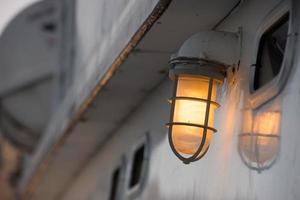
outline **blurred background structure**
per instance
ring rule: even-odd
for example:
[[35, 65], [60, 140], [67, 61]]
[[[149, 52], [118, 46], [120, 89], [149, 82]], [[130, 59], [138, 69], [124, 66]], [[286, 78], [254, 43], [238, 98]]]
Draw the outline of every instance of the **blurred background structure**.
[[[139, 0], [0, 0], [0, 200], [93, 200], [142, 199], [147, 200], [170, 199], [174, 200], [191, 199], [300, 199], [299, 147], [300, 79], [298, 36], [300, 17], [300, 3], [296, 0]], [[195, 33], [208, 30], [236, 33], [239, 42], [237, 60], [237, 65], [225, 72], [226, 78], [216, 95], [221, 107], [216, 112], [214, 126], [218, 131], [212, 138], [209, 150], [202, 159], [186, 166], [176, 158], [169, 145], [166, 124], [170, 117], [170, 108], [167, 100], [172, 96], [173, 84], [168, 77], [170, 58], [177, 54], [182, 44]], [[221, 46], [222, 51], [230, 48]]]

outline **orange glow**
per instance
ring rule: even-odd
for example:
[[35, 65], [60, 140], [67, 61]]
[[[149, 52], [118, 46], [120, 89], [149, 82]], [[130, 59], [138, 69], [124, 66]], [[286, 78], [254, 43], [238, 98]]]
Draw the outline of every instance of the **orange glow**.
[[[209, 83], [209, 78], [203, 77], [179, 76], [177, 88], [176, 97], [189, 97], [202, 99], [205, 101], [201, 101], [193, 99], [177, 99], [175, 103], [173, 119], [173, 122], [185, 123], [204, 126], [205, 122], [207, 102], [208, 95]], [[201, 143], [203, 135], [203, 129], [202, 127], [183, 125], [178, 125], [174, 124], [172, 128], [172, 137], [174, 145], [176, 150], [180, 153], [191, 155], [195, 154], [197, 150]], [[210, 111], [208, 119], [208, 126], [211, 127], [213, 126], [214, 116], [214, 112], [217, 107], [215, 104], [210, 104]], [[199, 155], [200, 156], [204, 153], [209, 146], [212, 136], [212, 131], [208, 129], [207, 133], [206, 140], [204, 147]], [[212, 95], [211, 100], [214, 101], [216, 100], [217, 87], [216, 88], [217, 82], [214, 81], [212, 89]]]
[[277, 136], [279, 132], [280, 122], [280, 113], [278, 112], [263, 112], [265, 113], [258, 114], [255, 118], [253, 130], [254, 135], [255, 134], [264, 134], [260, 136], [257, 136], [256, 140], [256, 144], [259, 152], [259, 162], [263, 163], [267, 161], [272, 159], [276, 153], [279, 143], [279, 141], [277, 137], [269, 137], [270, 135]]
[[[278, 150], [279, 142], [279, 135], [280, 123], [281, 117], [280, 112], [263, 112], [257, 114], [254, 119], [252, 124], [251, 114], [244, 115], [244, 127], [243, 129], [244, 133], [251, 133], [247, 136], [242, 136], [240, 139], [240, 144], [243, 152], [251, 162], [254, 162], [258, 164], [258, 166], [262, 166], [272, 161]], [[249, 128], [253, 125], [253, 128]]]
[[265, 112], [257, 115], [255, 118], [253, 130], [254, 133], [259, 134], [268, 134], [266, 135], [273, 134], [277, 134], [279, 131], [280, 113], [278, 112]]
[[252, 114], [252, 110], [245, 110], [243, 114], [243, 124], [242, 133], [252, 133], [252, 127], [253, 123]]

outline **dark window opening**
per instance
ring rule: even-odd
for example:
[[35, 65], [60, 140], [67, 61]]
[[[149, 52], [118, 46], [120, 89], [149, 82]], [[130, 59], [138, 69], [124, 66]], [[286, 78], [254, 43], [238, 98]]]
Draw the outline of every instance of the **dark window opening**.
[[55, 23], [53, 22], [48, 22], [42, 25], [42, 29], [46, 32], [53, 33], [56, 31], [57, 27]]
[[116, 200], [118, 188], [119, 182], [120, 172], [120, 168], [116, 168], [118, 169], [115, 169], [112, 175], [111, 188], [110, 193], [109, 200]]
[[131, 188], [138, 184], [139, 183], [142, 171], [144, 158], [144, 154], [145, 146], [143, 145], [135, 152], [134, 157], [133, 164], [131, 172], [130, 187]]
[[289, 14], [287, 13], [281, 18], [264, 33], [260, 39], [258, 52], [255, 71], [254, 78], [254, 91], [260, 88], [273, 79], [280, 72], [283, 60], [288, 36]]

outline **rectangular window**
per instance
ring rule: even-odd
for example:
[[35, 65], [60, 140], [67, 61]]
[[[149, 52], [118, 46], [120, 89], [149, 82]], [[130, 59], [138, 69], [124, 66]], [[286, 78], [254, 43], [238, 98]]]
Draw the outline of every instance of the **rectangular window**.
[[268, 29], [264, 32], [260, 40], [259, 45], [258, 51], [255, 71], [254, 76], [254, 91], [260, 88], [270, 81], [279, 74], [282, 66], [288, 36], [289, 20], [289, 14], [287, 13], [282, 17]]
[[111, 186], [109, 200], [116, 200], [117, 198], [118, 187], [119, 183], [120, 171], [120, 167], [116, 168], [118, 169], [115, 169], [112, 175]]
[[145, 147], [143, 144], [141, 147], [137, 149], [134, 155], [133, 164], [131, 172], [130, 185], [129, 183], [130, 188], [132, 188], [138, 184], [140, 180], [143, 167], [144, 159], [144, 151]]

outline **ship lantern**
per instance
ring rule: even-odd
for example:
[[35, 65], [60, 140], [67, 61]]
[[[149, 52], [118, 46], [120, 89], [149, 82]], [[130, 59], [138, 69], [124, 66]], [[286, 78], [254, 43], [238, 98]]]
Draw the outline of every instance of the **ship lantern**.
[[[171, 109], [170, 120], [167, 124], [169, 142], [172, 150], [176, 156], [186, 164], [198, 160], [204, 156], [208, 150], [213, 134], [217, 131], [214, 127], [214, 114], [216, 109], [221, 106], [217, 102], [217, 89], [222, 83], [229, 65], [224, 62], [228, 56], [232, 58], [236, 47], [236, 34], [220, 32], [211, 31], [207, 32], [201, 32], [193, 36], [183, 44], [176, 56], [173, 56], [169, 62], [171, 66], [169, 73], [170, 78], [174, 81], [173, 96], [168, 100], [171, 104]], [[222, 49], [224, 49], [229, 48], [226, 53], [221, 53]], [[228, 54], [228, 50], [233, 52]], [[234, 62], [229, 61], [230, 65]]]

